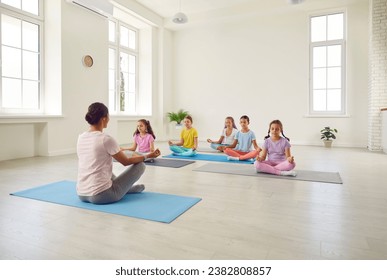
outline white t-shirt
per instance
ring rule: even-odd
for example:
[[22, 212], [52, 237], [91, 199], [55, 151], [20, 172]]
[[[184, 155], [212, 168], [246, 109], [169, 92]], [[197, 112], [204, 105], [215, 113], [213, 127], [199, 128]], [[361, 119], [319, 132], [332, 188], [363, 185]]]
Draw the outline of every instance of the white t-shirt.
[[234, 142], [236, 133], [238, 132], [238, 129], [234, 128], [233, 128], [231, 133], [228, 137], [226, 134], [226, 128], [224, 128], [222, 132], [222, 136], [224, 137], [222, 143], [220, 144], [226, 144], [230, 145]]
[[112, 183], [111, 176], [112, 178], [112, 155], [116, 154], [121, 150], [118, 144], [111, 136], [99, 131], [95, 131], [91, 132], [85, 132], [79, 135], [77, 144], [78, 164], [78, 171], [77, 194], [84, 196], [90, 196], [95, 195], [111, 187]]

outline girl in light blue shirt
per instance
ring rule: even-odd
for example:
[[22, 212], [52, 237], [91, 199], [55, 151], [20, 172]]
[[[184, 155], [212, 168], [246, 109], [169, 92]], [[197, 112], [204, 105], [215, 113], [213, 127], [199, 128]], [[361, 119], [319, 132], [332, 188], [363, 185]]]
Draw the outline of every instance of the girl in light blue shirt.
[[[256, 141], [255, 133], [251, 130], [250, 130], [248, 126], [250, 121], [248, 116], [244, 115], [240, 119], [241, 130], [237, 132], [233, 143], [223, 151], [228, 155], [228, 160], [254, 160], [259, 154], [260, 150], [261, 150]], [[252, 145], [254, 146], [254, 150], [250, 150]]]

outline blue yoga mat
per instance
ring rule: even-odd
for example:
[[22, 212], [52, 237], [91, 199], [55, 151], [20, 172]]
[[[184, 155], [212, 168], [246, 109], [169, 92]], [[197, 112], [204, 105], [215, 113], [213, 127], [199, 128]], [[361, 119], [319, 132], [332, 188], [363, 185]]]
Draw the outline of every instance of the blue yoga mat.
[[212, 161], [219, 162], [236, 163], [247, 164], [251, 164], [254, 162], [252, 161], [245, 160], [243, 161], [230, 161], [227, 159], [227, 155], [221, 155], [205, 154], [201, 154], [197, 153], [196, 155], [192, 156], [181, 156], [172, 154], [165, 156], [163, 156], [163, 158], [184, 159], [197, 160]]
[[117, 202], [110, 204], [98, 205], [81, 201], [78, 197], [76, 191], [76, 182], [72, 181], [60, 181], [57, 182], [13, 193], [11, 195], [44, 201], [64, 205], [102, 212], [120, 215], [149, 220], [167, 223], [171, 222], [201, 200], [201, 198], [189, 197], [149, 192], [145, 192], [125, 195], [123, 199]]

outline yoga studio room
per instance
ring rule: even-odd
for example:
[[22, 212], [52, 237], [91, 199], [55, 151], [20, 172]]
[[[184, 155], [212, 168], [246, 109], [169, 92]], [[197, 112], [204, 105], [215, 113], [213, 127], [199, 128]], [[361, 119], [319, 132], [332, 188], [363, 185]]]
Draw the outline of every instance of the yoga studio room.
[[0, 0], [0, 57], [0, 260], [225, 260], [245, 261], [250, 260], [387, 260], [387, 0], [17, 0]]

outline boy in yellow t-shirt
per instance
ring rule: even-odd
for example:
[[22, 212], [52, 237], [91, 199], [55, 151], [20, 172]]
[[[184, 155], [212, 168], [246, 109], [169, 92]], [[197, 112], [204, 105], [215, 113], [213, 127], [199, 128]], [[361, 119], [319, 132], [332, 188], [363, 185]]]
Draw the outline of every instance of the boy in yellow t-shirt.
[[173, 143], [172, 141], [168, 141], [170, 148], [174, 155], [189, 156], [193, 156], [196, 154], [196, 150], [198, 145], [198, 133], [196, 129], [192, 127], [193, 122], [192, 117], [188, 115], [188, 116], [185, 117], [184, 122], [185, 128], [181, 131], [180, 138], [181, 138], [179, 142]]

